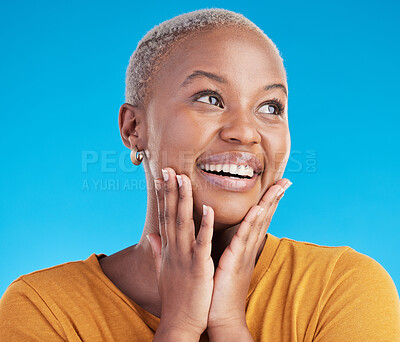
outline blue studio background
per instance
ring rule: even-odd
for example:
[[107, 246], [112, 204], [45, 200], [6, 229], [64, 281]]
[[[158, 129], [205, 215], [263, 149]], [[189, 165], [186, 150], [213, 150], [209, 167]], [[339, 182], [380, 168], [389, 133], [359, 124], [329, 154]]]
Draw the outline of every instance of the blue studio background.
[[145, 218], [146, 198], [143, 166], [136, 168], [130, 164], [128, 151], [121, 142], [118, 127], [118, 110], [124, 99], [124, 78], [130, 55], [143, 35], [155, 25], [176, 15], [206, 7], [221, 7], [242, 13], [262, 28], [281, 50], [288, 73], [289, 93], [289, 118], [292, 143], [291, 157], [285, 174], [293, 183], [280, 204], [269, 229], [273, 235], [330, 246], [346, 245], [377, 260], [389, 273], [400, 289], [400, 228], [400, 188], [398, 82], [399, 78], [399, 1], [339, 1], [328, 3], [317, 1], [190, 1], [157, 2], [113, 1], [3, 1], [0, 13], [0, 111], [1, 115], [0, 136], [1, 147], [0, 192], [0, 296], [9, 284], [20, 275], [65, 262], [86, 259], [92, 253], [111, 254], [138, 242]]

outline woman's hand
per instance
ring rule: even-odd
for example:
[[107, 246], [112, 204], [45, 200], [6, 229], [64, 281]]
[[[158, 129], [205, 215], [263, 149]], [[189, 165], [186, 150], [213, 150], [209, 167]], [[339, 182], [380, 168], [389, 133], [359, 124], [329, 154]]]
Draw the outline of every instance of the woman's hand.
[[245, 313], [246, 298], [255, 264], [257, 254], [276, 209], [280, 199], [283, 197], [284, 192], [292, 183], [287, 179], [281, 179], [274, 185], [270, 187], [261, 200], [258, 205], [251, 208], [240, 225], [230, 244], [224, 251], [219, 261], [218, 267], [215, 272], [213, 293], [209, 316], [207, 331], [210, 337], [215, 333], [222, 330], [229, 331], [230, 328], [235, 329], [239, 327], [247, 328]]
[[[206, 207], [207, 211], [203, 215], [200, 229], [196, 240], [195, 233], [195, 227], [193, 219], [193, 203], [191, 183], [190, 179], [184, 175], [176, 175], [173, 169], [167, 168], [163, 170], [164, 181], [155, 180], [156, 193], [157, 197], [160, 235], [154, 234], [148, 235], [152, 249], [158, 280], [158, 286], [162, 304], [160, 326], [157, 331], [169, 332], [172, 330], [180, 336], [194, 337], [198, 339], [207, 327], [207, 323], [213, 288], [214, 265], [211, 255], [211, 245], [213, 233], [214, 213], [211, 207]], [[181, 183], [179, 187], [177, 180]]]

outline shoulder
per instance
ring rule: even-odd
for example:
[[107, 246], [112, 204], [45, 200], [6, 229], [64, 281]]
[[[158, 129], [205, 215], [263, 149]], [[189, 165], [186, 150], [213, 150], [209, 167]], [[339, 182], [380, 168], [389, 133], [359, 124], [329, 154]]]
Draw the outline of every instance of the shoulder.
[[86, 260], [73, 261], [32, 272], [28, 274], [22, 275], [13, 281], [8, 287], [0, 300], [0, 321], [5, 324], [11, 325], [11, 320], [3, 320], [3, 318], [12, 316], [16, 322], [35, 318], [35, 322], [43, 322], [42, 326], [50, 322], [53, 327], [57, 330], [60, 326], [55, 313], [60, 306], [59, 304], [67, 305], [75, 303], [81, 298], [83, 293], [91, 293], [93, 285], [99, 279], [96, 273], [95, 262], [98, 258], [94, 253]]
[[0, 300], [0, 328], [3, 336], [9, 341], [18, 341], [27, 340], [34, 335], [38, 340], [65, 341], [66, 337], [64, 330], [57, 314], [57, 299], [65, 296], [63, 291], [68, 291], [68, 284], [72, 283], [80, 266], [80, 262], [73, 262], [60, 265], [37, 271], [19, 277], [10, 284], [3, 295]]
[[276, 254], [274, 262], [280, 264], [285, 264], [286, 267], [290, 267], [293, 271], [297, 271], [300, 269], [306, 269], [310, 272], [315, 272], [324, 277], [329, 276], [329, 273], [332, 272], [335, 267], [337, 262], [350, 251], [357, 253], [348, 246], [340, 246], [336, 247], [330, 246], [320, 245], [313, 243], [295, 240], [287, 238], [280, 238], [279, 247]]
[[292, 259], [291, 263], [296, 264], [296, 268], [305, 268], [313, 270], [315, 275], [320, 274], [324, 276], [326, 284], [326, 292], [329, 288], [338, 287], [343, 288], [344, 283], [352, 287], [372, 287], [376, 286], [385, 288], [392, 293], [397, 293], [396, 288], [392, 279], [382, 265], [372, 258], [355, 250], [348, 246], [340, 246], [336, 247], [320, 245], [312, 243], [292, 240], [287, 238], [281, 238], [280, 246], [281, 254], [281, 258]]
[[321, 301], [321, 311], [325, 307], [340, 303], [344, 306], [351, 307], [352, 304], [360, 309], [373, 310], [375, 313], [382, 312], [396, 314], [398, 318], [400, 313], [399, 299], [396, 287], [391, 277], [382, 265], [372, 258], [350, 248], [342, 253], [331, 270], [329, 280], [325, 288], [324, 295]]
[[[314, 340], [327, 342], [332, 341], [400, 341], [400, 302], [396, 287], [391, 277], [381, 264], [372, 258], [355, 250], [348, 246], [332, 247], [282, 238], [280, 242], [280, 269], [284, 269], [284, 265], [287, 264], [292, 278], [299, 279], [297, 289], [301, 289], [301, 284], [306, 283], [308, 289], [318, 289], [318, 300], [316, 305], [317, 325]], [[312, 298], [312, 292], [308, 291], [308, 299]]]
[[28, 274], [22, 275], [16, 279], [11, 283], [9, 287], [21, 287], [21, 284], [26, 284], [34, 288], [40, 288], [44, 286], [48, 289], [54, 286], [58, 287], [65, 283], [69, 283], [73, 282], [77, 280], [81, 281], [83, 276], [89, 272], [90, 272], [90, 268], [87, 263], [91, 257], [96, 255], [92, 254], [92, 256], [86, 260], [72, 261], [35, 271]]
[[367, 269], [371, 270], [386, 276], [388, 274], [383, 267], [376, 261], [372, 258], [355, 250], [348, 246], [332, 246], [320, 245], [313, 243], [295, 240], [287, 238], [280, 238], [280, 249], [283, 254], [290, 255], [299, 259], [308, 260], [307, 264], [318, 263], [330, 264], [333, 272], [334, 269], [342, 271], [345, 269], [349, 270], [352, 269], [354, 270]]
[[393, 281], [388, 273], [382, 265], [372, 258], [364, 254], [358, 252], [351, 248], [349, 248], [341, 254], [336, 263], [331, 275], [331, 282], [349, 280], [353, 282], [359, 280], [363, 280], [363, 286], [371, 283], [375, 283], [392, 287], [395, 289]]
[[16, 279], [9, 285], [1, 299], [1, 304], [5, 306], [5, 303], [21, 300], [28, 301], [37, 304], [51, 300], [60, 299], [70, 297], [75, 293], [77, 289], [81, 290], [85, 288], [90, 288], [94, 282], [98, 281], [99, 277], [94, 265], [95, 257], [97, 261], [97, 256], [93, 253], [88, 259], [68, 262], [22, 275]]
[[331, 272], [329, 280], [325, 285], [325, 289], [319, 304], [319, 318], [317, 330], [318, 341], [342, 340], [351, 336], [351, 341], [400, 341], [400, 302], [396, 287], [392, 279], [383, 266], [373, 259], [352, 249], [348, 249], [339, 258]]

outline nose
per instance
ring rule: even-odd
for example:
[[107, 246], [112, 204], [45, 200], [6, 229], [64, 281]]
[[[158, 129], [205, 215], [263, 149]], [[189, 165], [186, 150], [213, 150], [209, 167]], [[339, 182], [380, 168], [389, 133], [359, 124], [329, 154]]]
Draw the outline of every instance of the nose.
[[257, 124], [254, 118], [251, 113], [248, 113], [243, 110], [234, 113], [233, 111], [227, 112], [225, 113], [226, 117], [229, 117], [229, 122], [225, 123], [225, 124], [220, 131], [220, 135], [221, 139], [233, 143], [241, 144], [245, 145], [259, 143], [261, 142], [261, 137], [257, 129]]

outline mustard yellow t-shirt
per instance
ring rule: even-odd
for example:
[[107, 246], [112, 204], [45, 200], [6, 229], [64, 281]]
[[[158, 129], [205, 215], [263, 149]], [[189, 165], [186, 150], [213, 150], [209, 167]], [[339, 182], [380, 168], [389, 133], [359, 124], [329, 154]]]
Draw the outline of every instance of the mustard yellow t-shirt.
[[[382, 266], [372, 259], [348, 247], [328, 247], [276, 237], [268, 233], [267, 240], [253, 273], [247, 300], [246, 316], [248, 327], [255, 341], [276, 342], [282, 341], [293, 342], [400, 342], [400, 305], [397, 290], [391, 278]], [[104, 254], [93, 254], [84, 261], [70, 262], [21, 276], [10, 284], [0, 301], [0, 341], [49, 341], [53, 342], [64, 341], [76, 342], [81, 341], [113, 341], [120, 342], [151, 341], [158, 326], [160, 320], [140, 307], [117, 288], [103, 273], [98, 261]], [[209, 341], [205, 332], [200, 341]]]

